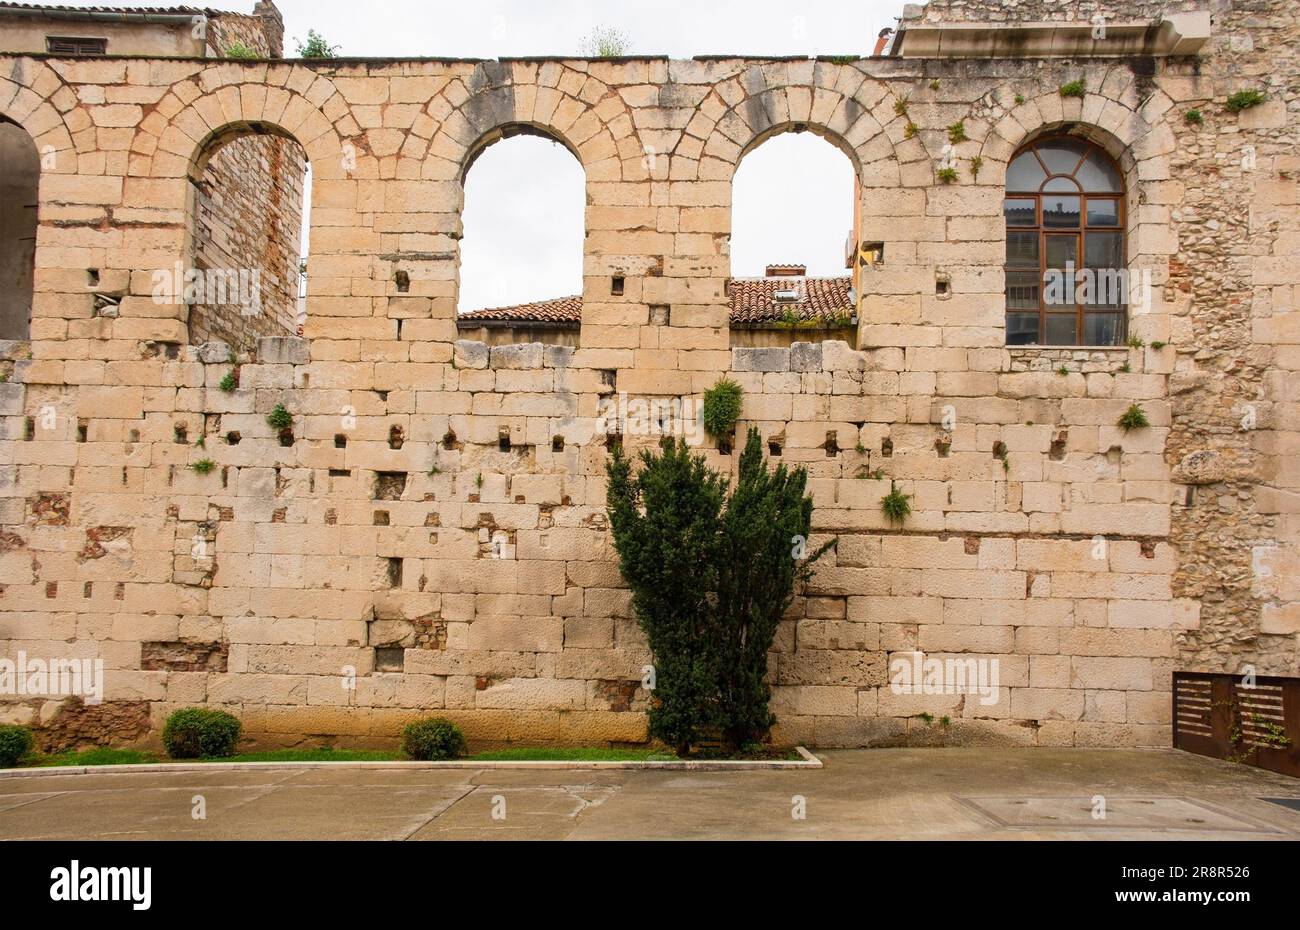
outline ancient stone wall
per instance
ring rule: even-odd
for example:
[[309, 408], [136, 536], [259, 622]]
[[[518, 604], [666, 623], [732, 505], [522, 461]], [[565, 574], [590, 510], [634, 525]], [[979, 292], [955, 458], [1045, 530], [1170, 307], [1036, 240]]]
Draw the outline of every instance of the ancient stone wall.
[[[201, 702], [237, 709], [251, 734], [270, 743], [336, 736], [359, 745], [389, 740], [405, 720], [433, 711], [461, 722], [473, 740], [635, 741], [644, 735], [646, 652], [614, 560], [603, 506], [609, 443], [634, 448], [654, 441], [648, 430], [610, 430], [607, 403], [696, 397], [725, 374], [746, 387], [742, 426], [757, 425], [773, 458], [809, 468], [817, 538], [839, 542], [778, 633], [772, 664], [779, 739], [831, 746], [934, 738], [922, 714], [949, 718], [945, 740], [1081, 745], [1168, 745], [1173, 669], [1297, 671], [1296, 560], [1296, 231], [1294, 22], [1281, 0], [1221, 10], [1207, 54], [1194, 60], [623, 60], [245, 62], [0, 59], [0, 111], [61, 155], [42, 178], [31, 358], [8, 362], [0, 491], [0, 636], [6, 654], [103, 656], [108, 703], [148, 702], [155, 726], [174, 707]], [[263, 338], [229, 393], [218, 386], [232, 367], [192, 349], [186, 309], [152, 300], [151, 274], [181, 259], [189, 240], [188, 181], [209, 138], [251, 124], [297, 140], [313, 163], [312, 273], [304, 338]], [[726, 324], [731, 178], [742, 155], [778, 131], [823, 133], [852, 160], [861, 182], [862, 240], [884, 243], [883, 259], [862, 272], [859, 342], [731, 349]], [[1004, 346], [1002, 189], [1007, 161], [1025, 140], [1063, 127], [1087, 134], [1113, 154], [1126, 178], [1129, 268], [1150, 271], [1154, 290], [1129, 321], [1140, 348], [1042, 349]], [[585, 166], [588, 204], [581, 348], [458, 343], [455, 312], [463, 171], [483, 147], [522, 127], [564, 140]], [[899, 694], [888, 685], [889, 660], [916, 651], [999, 663], [995, 696]], [[57, 721], [58, 702], [6, 698], [6, 719]], [[884, 519], [879, 500], [892, 483], [914, 497], [903, 527]], [[1250, 85], [1269, 92], [1264, 106], [1231, 114], [1225, 97]], [[143, 103], [86, 104], [101, 86], [128, 86]], [[1116, 421], [1135, 402], [1152, 425], [1125, 432]], [[97, 313], [97, 292], [120, 296], [115, 317]], [[735, 459], [704, 443], [711, 465], [729, 471]], [[287, 430], [266, 422], [276, 404], [294, 414]], [[959, 160], [949, 184], [936, 172], [945, 153]], [[959, 120], [968, 138], [944, 153]], [[1059, 93], [1081, 79], [1082, 99]]]

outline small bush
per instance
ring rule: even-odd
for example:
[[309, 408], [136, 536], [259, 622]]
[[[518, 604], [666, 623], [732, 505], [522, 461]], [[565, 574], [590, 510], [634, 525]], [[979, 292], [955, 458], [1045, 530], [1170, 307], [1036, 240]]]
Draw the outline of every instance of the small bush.
[[442, 718], [423, 718], [407, 725], [402, 732], [401, 747], [403, 753], [413, 759], [424, 761], [437, 761], [453, 759], [465, 754], [467, 748], [464, 736], [456, 725]]
[[1187, 124], [1199, 126], [1203, 124], [1203, 116], [1200, 110], [1194, 108], [1187, 111], [1184, 115], [1184, 119]]
[[204, 708], [187, 708], [173, 712], [168, 718], [163, 729], [162, 740], [168, 755], [174, 759], [184, 759], [233, 756], [241, 733], [241, 724], [234, 716], [222, 711]]
[[716, 439], [725, 440], [733, 435], [741, 410], [743, 391], [740, 385], [725, 377], [704, 393], [702, 415], [703, 424], [707, 433]]
[[293, 417], [282, 404], [277, 404], [267, 418], [268, 425], [278, 430], [284, 430], [290, 428], [293, 423]]
[[1082, 98], [1085, 96], [1086, 86], [1083, 80], [1076, 80], [1067, 83], [1060, 86], [1059, 92], [1062, 97], [1067, 97]]
[[964, 125], [964, 120], [960, 120], [947, 127], [948, 134], [950, 143], [955, 145], [968, 140]]
[[905, 125], [904, 132], [905, 139], [910, 139], [914, 137], [918, 131], [918, 126], [913, 122], [910, 121]]
[[33, 742], [31, 731], [25, 727], [14, 725], [0, 725], [0, 768], [6, 768], [13, 767], [24, 756], [30, 751]]
[[219, 389], [225, 393], [232, 393], [238, 388], [238, 380], [234, 370], [230, 370], [223, 378], [219, 384]]
[[952, 167], [945, 167], [937, 171], [937, 177], [943, 184], [950, 184], [955, 182], [958, 178], [957, 170]]
[[191, 469], [200, 475], [206, 475], [212, 472], [216, 466], [214, 461], [210, 459], [204, 458], [192, 464]]
[[596, 58], [614, 58], [627, 56], [631, 50], [631, 44], [626, 34], [616, 28], [601, 26], [594, 29], [590, 35], [584, 40], [582, 49], [585, 57]]
[[307, 42], [297, 42], [297, 52], [300, 57], [306, 59], [327, 59], [336, 58], [339, 46], [330, 46], [321, 35], [309, 29]]
[[903, 494], [891, 481], [891, 491], [881, 499], [881, 510], [890, 522], [902, 524], [911, 513], [910, 496]]
[[243, 60], [252, 60], [258, 57], [256, 52], [245, 44], [241, 42], [235, 42], [226, 47], [225, 54], [228, 59]]
[[976, 155], [969, 160], [969, 169], [973, 180], [977, 180], [983, 164], [982, 156]]
[[1123, 428], [1125, 432], [1135, 429], [1148, 427], [1150, 424], [1147, 416], [1144, 410], [1138, 404], [1132, 404], [1119, 419], [1118, 425]]
[[895, 101], [894, 106], [894, 111], [897, 116], [906, 116], [908, 112], [908, 105], [909, 99], [906, 94]]
[[1021, 105], [1025, 103], [1025, 97], [1021, 94], [1017, 93], [1014, 97], [1014, 101], [1016, 105]]
[[1234, 93], [1227, 98], [1226, 106], [1229, 111], [1235, 113], [1258, 105], [1264, 102], [1266, 95], [1258, 90], [1250, 89]]

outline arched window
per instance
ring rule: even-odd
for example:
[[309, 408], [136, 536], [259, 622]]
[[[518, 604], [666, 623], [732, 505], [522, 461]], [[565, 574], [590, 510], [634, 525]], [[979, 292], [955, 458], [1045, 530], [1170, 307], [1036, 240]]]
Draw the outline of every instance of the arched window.
[[1126, 337], [1127, 286], [1124, 189], [1121, 174], [1111, 157], [1095, 145], [1078, 137], [1054, 136], [1035, 141], [1021, 149], [1008, 166], [1004, 210], [1006, 225], [1006, 344], [1111, 346], [1124, 344]]
[[[563, 141], [536, 127], [512, 125], [482, 141], [465, 166], [458, 293], [459, 327], [463, 337], [496, 343], [536, 341], [572, 345], [578, 340], [584, 284], [586, 177], [582, 163]], [[611, 286], [610, 296], [621, 294]]]
[[27, 340], [29, 336], [34, 284], [34, 266], [37, 225], [37, 208], [40, 159], [35, 143], [24, 129], [0, 118], [0, 340]]

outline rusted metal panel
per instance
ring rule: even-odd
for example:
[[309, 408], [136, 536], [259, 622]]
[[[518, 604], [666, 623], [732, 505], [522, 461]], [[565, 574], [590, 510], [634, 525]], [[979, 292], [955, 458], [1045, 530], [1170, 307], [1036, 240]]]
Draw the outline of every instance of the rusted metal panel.
[[1300, 777], [1300, 678], [1257, 676], [1249, 684], [1243, 676], [1175, 671], [1173, 678], [1173, 735], [1176, 748], [1221, 759], [1254, 765], [1275, 772]]

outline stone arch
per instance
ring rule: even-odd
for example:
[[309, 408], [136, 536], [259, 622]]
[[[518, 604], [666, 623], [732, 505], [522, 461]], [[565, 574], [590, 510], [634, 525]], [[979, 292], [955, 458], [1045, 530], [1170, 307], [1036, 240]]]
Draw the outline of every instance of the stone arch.
[[7, 76], [0, 77], [0, 116], [23, 128], [34, 141], [43, 159], [42, 174], [71, 174], [77, 171], [77, 158], [63, 158], [65, 153], [89, 153], [95, 151], [94, 133], [81, 133], [79, 138], [72, 133], [65, 120], [65, 115], [76, 108], [79, 102], [75, 93], [57, 72], [43, 62], [20, 60]]

